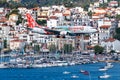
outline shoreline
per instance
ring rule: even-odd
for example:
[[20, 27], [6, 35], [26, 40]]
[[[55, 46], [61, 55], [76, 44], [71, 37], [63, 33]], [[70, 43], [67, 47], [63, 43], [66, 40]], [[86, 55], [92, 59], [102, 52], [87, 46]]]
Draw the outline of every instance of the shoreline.
[[110, 60], [106, 60], [108, 61], [97, 61], [100, 62], [120, 62], [120, 61]]

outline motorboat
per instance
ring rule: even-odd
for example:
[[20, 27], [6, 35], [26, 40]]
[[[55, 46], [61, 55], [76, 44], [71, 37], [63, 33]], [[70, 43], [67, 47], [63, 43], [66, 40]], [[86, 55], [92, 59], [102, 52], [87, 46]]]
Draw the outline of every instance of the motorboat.
[[80, 72], [82, 73], [86, 71], [81, 69]]
[[113, 67], [112, 63], [106, 63], [108, 64], [104, 67], [106, 68], [109, 69], [107, 68], [112, 68]]
[[70, 74], [70, 72], [66, 71], [64, 71], [63, 74]]
[[109, 69], [107, 68], [103, 67], [98, 70], [100, 71], [105, 71]]
[[4, 63], [0, 63], [0, 68], [7, 68], [7, 67]]
[[73, 75], [72, 74], [71, 78], [79, 78], [79, 76]]
[[104, 75], [98, 77], [101, 78], [109, 78], [111, 76], [106, 73], [104, 73]]

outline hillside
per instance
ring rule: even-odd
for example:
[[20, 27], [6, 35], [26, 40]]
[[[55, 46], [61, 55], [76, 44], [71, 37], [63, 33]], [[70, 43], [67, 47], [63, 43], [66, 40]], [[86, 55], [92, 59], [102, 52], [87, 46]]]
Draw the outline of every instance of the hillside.
[[[59, 5], [61, 5], [62, 4], [66, 6], [67, 7], [73, 7], [78, 6], [85, 7], [89, 5], [91, 3], [93, 3], [100, 0], [21, 0], [21, 2], [19, 3], [13, 2], [12, 0], [8, 2], [5, 1], [7, 0], [0, 0], [0, 7], [4, 7], [15, 8], [22, 6], [29, 8], [31, 8], [39, 6], [41, 7], [42, 6]], [[119, 1], [120, 3], [120, 0], [116, 0]], [[110, 1], [112, 0], [107, 0]]]
[[20, 6], [22, 6], [30, 8], [38, 6], [44, 6], [57, 5], [61, 5], [62, 4], [66, 6], [67, 7], [71, 7], [80, 6], [89, 5], [87, 4], [92, 3], [99, 0], [21, 0], [21, 2], [19, 3], [14, 2], [11, 0], [11, 1], [7, 3], [6, 0], [0, 0], [0, 7], [5, 7], [16, 8]]

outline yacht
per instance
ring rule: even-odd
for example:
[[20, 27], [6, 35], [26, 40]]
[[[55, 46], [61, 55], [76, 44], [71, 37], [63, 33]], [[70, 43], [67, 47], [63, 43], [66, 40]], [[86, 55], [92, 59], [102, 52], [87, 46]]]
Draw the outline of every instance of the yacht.
[[98, 77], [101, 78], [109, 78], [111, 76], [106, 73], [104, 73], [104, 75]]
[[104, 67], [106, 68], [109, 69], [107, 68], [112, 68], [113, 67], [112, 63], [106, 63], [108, 64]]
[[73, 75], [72, 74], [71, 78], [79, 78], [79, 76]]
[[63, 74], [70, 74], [70, 72], [66, 71], [64, 71]]
[[7, 68], [7, 67], [4, 63], [0, 63], [0, 68]]
[[86, 71], [81, 69], [80, 72], [82, 73]]
[[103, 67], [98, 70], [100, 71], [105, 71], [109, 69], [107, 68]]

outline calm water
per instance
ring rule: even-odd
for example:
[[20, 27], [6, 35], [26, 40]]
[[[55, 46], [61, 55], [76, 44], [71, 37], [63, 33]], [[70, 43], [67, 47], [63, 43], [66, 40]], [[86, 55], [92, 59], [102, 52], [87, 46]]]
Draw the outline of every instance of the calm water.
[[[85, 75], [81, 73], [80, 72], [81, 68], [82, 69], [86, 70], [90, 72], [91, 80], [120, 80], [120, 63], [111, 63], [115, 66], [114, 67], [108, 70], [107, 73], [112, 76], [106, 79], [99, 79], [98, 76], [103, 75], [104, 72], [102, 72], [98, 71], [99, 68], [105, 66], [105, 63], [96, 63], [94, 64], [90, 64], [78, 65], [74, 66], [60, 67], [43, 68], [29, 69], [0, 69], [0, 80], [90, 80], [89, 77], [89, 75]], [[63, 74], [64, 71], [68, 71], [72, 73], [69, 74]], [[73, 78], [70, 76], [75, 75], [79, 77], [77, 78]]]

